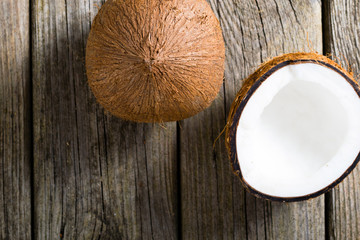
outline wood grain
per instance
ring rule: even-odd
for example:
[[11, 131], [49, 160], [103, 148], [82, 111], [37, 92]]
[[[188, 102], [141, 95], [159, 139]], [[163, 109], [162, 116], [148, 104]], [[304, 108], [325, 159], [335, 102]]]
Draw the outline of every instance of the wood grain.
[[30, 165], [31, 157], [31, 95], [30, 72], [30, 46], [29, 31], [30, 27], [29, 10], [29, 4], [27, 0], [11, 1], [13, 0], [1, 0], [0, 5], [0, 112], [0, 239], [31, 239], [31, 169]]
[[[222, 25], [227, 48], [226, 74], [223, 88], [211, 107], [193, 118], [181, 122], [159, 125], [130, 123], [114, 118], [97, 104], [87, 84], [84, 63], [86, 42], [91, 22], [104, 0], [31, 0], [33, 20], [30, 26], [30, 5], [28, 0], [2, 0], [0, 4], [0, 130], [0, 239], [65, 239], [305, 239], [325, 239], [347, 239], [360, 239], [360, 166], [328, 195], [325, 209], [323, 196], [307, 202], [286, 204], [263, 201], [247, 193], [232, 173], [222, 136], [213, 148], [214, 141], [223, 129], [230, 106], [244, 79], [262, 62], [281, 53], [312, 49], [321, 52], [324, 39], [325, 52], [332, 53], [346, 66], [350, 66], [356, 77], [360, 80], [360, 2], [343, 0], [323, 1], [325, 15], [321, 16], [321, 2], [314, 0], [295, 1], [289, 0], [209, 0]], [[32, 70], [30, 66], [30, 27], [32, 40]], [[34, 137], [32, 141], [32, 108], [34, 123]], [[31, 78], [33, 82], [33, 107], [31, 99]], [[33, 156], [33, 185], [31, 178], [31, 163]], [[321, 18], [325, 24], [322, 40]], [[34, 209], [30, 208], [33, 195]]]
[[[334, 59], [341, 62], [346, 68], [350, 68], [354, 73], [355, 78], [359, 81], [360, 77], [360, 4], [359, 0], [348, 1], [344, 0], [335, 0], [333, 1], [325, 1], [326, 27], [326, 38], [327, 48], [324, 50], [332, 54]], [[328, 228], [328, 233], [329, 239], [339, 239], [356, 240], [360, 239], [360, 166], [357, 166], [351, 174], [329, 194], [327, 214]]]
[[181, 122], [180, 134], [181, 166], [182, 235], [184, 239], [323, 239], [325, 235], [324, 208], [324, 198], [322, 197], [306, 202], [288, 204], [267, 202], [253, 197], [244, 191], [239, 181], [232, 173], [222, 136], [213, 149], [213, 143], [224, 127], [228, 111], [236, 93], [241, 88], [241, 80], [248, 76], [262, 62], [281, 53], [314, 50], [322, 52], [321, 13], [321, 1], [288, 1], [242, 0], [238, 1], [228, 0], [217, 1], [210, 0], [211, 6], [218, 16], [223, 29], [225, 41], [227, 46], [227, 60], [224, 87], [218, 97], [209, 109], [191, 119]]
[[162, 126], [158, 125], [129, 123], [112, 117], [98, 105], [88, 86], [84, 66], [86, 40], [89, 32], [91, 22], [102, 3], [98, 1], [88, 0], [81, 1], [59, 0], [33, 0], [33, 32], [34, 126], [34, 205], [34, 230], [36, 239], [177, 239], [177, 171], [176, 124], [172, 123]]

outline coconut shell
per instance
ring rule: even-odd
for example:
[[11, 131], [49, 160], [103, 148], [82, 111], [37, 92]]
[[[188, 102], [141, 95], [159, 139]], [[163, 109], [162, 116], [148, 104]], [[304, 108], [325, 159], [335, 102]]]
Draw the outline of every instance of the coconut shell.
[[128, 120], [140, 122], [164, 122], [181, 120], [192, 116], [208, 107], [218, 94], [223, 82], [225, 54], [225, 47], [219, 22], [208, 4], [205, 0], [108, 0], [100, 10], [93, 22], [86, 49], [86, 67], [89, 84], [98, 102], [115, 116]]
[[252, 95], [271, 74], [283, 67], [290, 65], [305, 63], [315, 63], [329, 68], [341, 74], [353, 87], [360, 97], [360, 87], [354, 78], [352, 73], [346, 70], [334, 61], [325, 56], [315, 53], [291, 53], [282, 55], [274, 58], [262, 64], [256, 71], [243, 81], [243, 86], [237, 94], [234, 101], [231, 106], [225, 130], [225, 141], [232, 167], [234, 172], [240, 179], [243, 185], [249, 192], [258, 197], [274, 201], [290, 202], [306, 200], [316, 197], [326, 192], [341, 182], [355, 167], [360, 159], [360, 155], [340, 178], [327, 187], [315, 193], [310, 194], [306, 196], [291, 198], [283, 198], [264, 194], [251, 187], [245, 180], [242, 175], [237, 156], [236, 145], [236, 132], [242, 112]]

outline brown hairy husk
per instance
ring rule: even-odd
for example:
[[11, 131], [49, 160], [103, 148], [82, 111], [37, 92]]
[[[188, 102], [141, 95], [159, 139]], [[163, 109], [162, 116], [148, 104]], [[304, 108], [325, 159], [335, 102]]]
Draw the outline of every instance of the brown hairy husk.
[[103, 107], [114, 115], [123, 119], [140, 122], [164, 122], [181, 120], [192, 116], [208, 107], [217, 95], [222, 85], [223, 80], [225, 56], [225, 47], [219, 22], [208, 4], [205, 0], [169, 0], [165, 1], [151, 0], [108, 0], [103, 6], [94, 20], [87, 44], [86, 53], [86, 65], [88, 82], [97, 100]]

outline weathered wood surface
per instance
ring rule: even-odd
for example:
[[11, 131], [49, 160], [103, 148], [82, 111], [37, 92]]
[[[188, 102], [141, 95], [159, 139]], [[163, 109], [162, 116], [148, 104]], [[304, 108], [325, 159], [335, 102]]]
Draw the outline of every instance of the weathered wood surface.
[[84, 63], [86, 42], [92, 20], [104, 0], [30, 0], [32, 20], [30, 25], [30, 5], [28, 0], [1, 0], [0, 6], [0, 239], [293, 239], [360, 239], [360, 167], [325, 198], [320, 197], [307, 202], [286, 204], [269, 202], [254, 198], [243, 189], [238, 179], [232, 173], [222, 136], [213, 149], [213, 143], [224, 127], [228, 111], [235, 95], [242, 85], [241, 80], [253, 72], [260, 63], [272, 57], [285, 52], [314, 50], [320, 52], [332, 53], [341, 59], [345, 66], [348, 62], [360, 80], [360, 0], [305, 1], [279, 0], [208, 0], [221, 23], [227, 48], [227, 59], [224, 86], [216, 101], [203, 113], [181, 122], [162, 125], [129, 123], [112, 117], [97, 104], [87, 84]]
[[2, 0], [0, 3], [0, 239], [31, 239], [31, 233], [31, 169], [30, 165], [31, 157], [31, 116], [30, 112], [31, 108], [30, 53], [29, 24], [29, 5], [28, 0], [20, 0], [16, 1], [8, 0]]
[[[325, 41], [326, 43], [326, 51], [334, 56], [333, 58], [341, 62], [343, 66], [351, 69], [354, 73], [355, 78], [360, 81], [360, 0], [354, 0], [353, 1], [343, 0], [325, 1], [325, 13], [327, 16]], [[327, 196], [328, 239], [360, 239], [360, 166], [357, 166], [353, 172]]]
[[218, 15], [222, 27], [227, 48], [227, 60], [224, 86], [223, 90], [211, 108], [191, 119], [183, 121], [180, 134], [181, 144], [181, 175], [182, 227], [184, 239], [324, 239], [325, 235], [324, 208], [324, 201], [322, 197], [307, 202], [290, 204], [272, 203], [257, 199], [247, 193], [241, 185], [239, 180], [232, 173], [225, 149], [223, 136], [217, 143], [214, 150], [212, 146], [215, 139], [224, 127], [228, 111], [236, 93], [240, 88], [243, 79], [249, 75], [262, 62], [281, 53], [309, 50], [308, 36], [314, 50], [322, 52], [321, 13], [321, 3], [317, 1], [289, 1], [245, 0], [239, 1], [224, 0], [220, 1], [210, 1], [214, 10]]
[[175, 239], [177, 235], [177, 173], [176, 122], [161, 126], [157, 125], [129, 123], [115, 118], [104, 112], [96, 102], [87, 84], [84, 63], [86, 42], [91, 22], [101, 5], [101, 1], [85, 0], [77, 1], [55, 0], [33, 0], [33, 21], [34, 125], [34, 182], [35, 186], [34, 199], [34, 223], [35, 239]]

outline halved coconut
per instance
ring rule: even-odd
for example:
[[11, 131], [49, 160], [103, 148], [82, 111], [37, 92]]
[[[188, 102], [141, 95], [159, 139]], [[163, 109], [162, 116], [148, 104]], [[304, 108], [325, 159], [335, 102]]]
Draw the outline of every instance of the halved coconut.
[[265, 63], [245, 81], [232, 106], [227, 127], [227, 144], [234, 171], [240, 178], [246, 188], [255, 195], [267, 199], [279, 201], [299, 201], [315, 197], [329, 190], [343, 180], [354, 168], [359, 161], [360, 139], [360, 95], [359, 86], [355, 81], [353, 76], [333, 61], [324, 56], [313, 53], [295, 53], [277, 57]]

